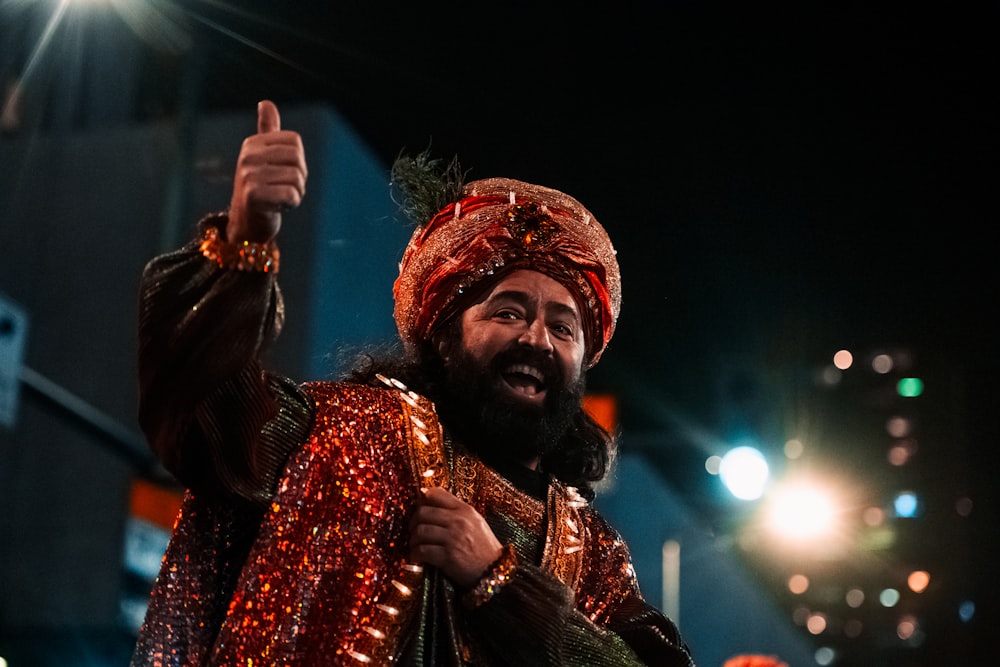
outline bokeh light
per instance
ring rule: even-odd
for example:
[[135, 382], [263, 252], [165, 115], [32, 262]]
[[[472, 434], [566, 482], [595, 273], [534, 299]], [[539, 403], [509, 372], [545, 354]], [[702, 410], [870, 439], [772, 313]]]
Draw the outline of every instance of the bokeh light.
[[919, 628], [917, 620], [913, 615], [907, 615], [902, 617], [897, 624], [896, 631], [898, 637], [903, 640], [908, 640], [914, 637]]
[[836, 526], [836, 511], [834, 502], [827, 490], [814, 485], [800, 482], [776, 489], [769, 498], [766, 515], [766, 525], [776, 534], [791, 541], [804, 541], [832, 533]]
[[836, 652], [831, 647], [821, 647], [814, 653], [814, 658], [817, 664], [823, 666], [832, 665], [836, 657]]
[[793, 574], [788, 581], [788, 589], [794, 594], [799, 595], [804, 593], [808, 590], [810, 583], [809, 579], [806, 575], [800, 574]]
[[899, 601], [901, 596], [898, 590], [892, 588], [887, 588], [880, 592], [879, 598], [880, 604], [885, 607], [890, 608], [895, 606]]
[[842, 372], [833, 365], [825, 366], [820, 373], [819, 379], [820, 383], [831, 387], [839, 384], [842, 378]]
[[887, 454], [887, 458], [892, 465], [899, 466], [907, 464], [916, 453], [918, 448], [917, 440], [910, 437], [897, 440], [889, 450]]
[[851, 352], [847, 350], [841, 350], [836, 352], [833, 358], [833, 362], [835, 367], [841, 370], [845, 370], [851, 367], [853, 363], [853, 356]]
[[799, 440], [794, 438], [787, 441], [784, 447], [784, 453], [786, 458], [794, 460], [800, 458], [804, 452], [804, 444]]
[[810, 615], [806, 623], [806, 627], [809, 632], [814, 635], [822, 634], [827, 629], [827, 619], [825, 615], [817, 612]]
[[852, 588], [847, 591], [845, 595], [845, 600], [847, 605], [852, 608], [859, 608], [864, 603], [865, 595], [863, 591], [859, 588]]
[[863, 520], [868, 526], [875, 527], [882, 525], [885, 520], [885, 513], [883, 509], [878, 507], [870, 507], [865, 509], [862, 516]]
[[886, 429], [890, 436], [897, 438], [902, 438], [909, 435], [911, 428], [911, 424], [909, 419], [899, 416], [894, 416], [887, 421], [886, 425]]
[[897, 384], [897, 391], [900, 396], [907, 398], [919, 397], [923, 393], [924, 387], [923, 381], [919, 378], [911, 377], [906, 377], [899, 380]]
[[895, 445], [889, 449], [887, 456], [889, 463], [897, 467], [905, 465], [910, 460], [910, 453], [909, 449], [902, 445]]
[[891, 356], [887, 354], [878, 354], [873, 359], [871, 364], [874, 371], [879, 374], [886, 374], [890, 372], [895, 365]]
[[962, 496], [955, 501], [955, 509], [958, 514], [963, 517], [967, 517], [971, 515], [973, 508], [973, 502], [971, 498]]
[[768, 481], [769, 469], [766, 460], [758, 449], [748, 446], [740, 446], [731, 450], [724, 455], [720, 464], [719, 473], [725, 485], [734, 496], [743, 500], [754, 500], [760, 498]]
[[706, 458], [705, 465], [706, 471], [710, 474], [715, 475], [719, 475], [722, 459], [723, 458], [717, 455], [713, 455]]
[[896, 516], [902, 518], [913, 518], [917, 515], [919, 508], [919, 500], [915, 493], [908, 491], [903, 491], [898, 494], [894, 500], [893, 506]]
[[931, 578], [929, 573], [925, 571], [919, 570], [910, 573], [907, 580], [907, 584], [911, 590], [917, 593], [922, 593], [928, 587]]

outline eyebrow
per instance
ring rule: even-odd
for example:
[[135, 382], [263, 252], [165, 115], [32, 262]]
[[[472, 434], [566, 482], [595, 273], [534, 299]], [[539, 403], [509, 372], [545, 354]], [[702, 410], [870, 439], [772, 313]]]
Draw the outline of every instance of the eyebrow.
[[[523, 306], [527, 306], [531, 300], [527, 293], [517, 290], [506, 290], [494, 294], [484, 301], [484, 304], [488, 306], [492, 305], [499, 301], [509, 300]], [[577, 308], [559, 301], [550, 301], [545, 304], [546, 309], [554, 309], [558, 314], [571, 316], [577, 320], [581, 319], [580, 318]]]

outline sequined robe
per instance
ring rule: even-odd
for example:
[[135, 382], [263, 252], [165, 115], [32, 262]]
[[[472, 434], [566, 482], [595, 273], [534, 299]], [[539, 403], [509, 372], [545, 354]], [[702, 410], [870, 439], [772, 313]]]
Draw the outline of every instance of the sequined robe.
[[[626, 546], [615, 531], [571, 489], [553, 480], [544, 502], [522, 492], [476, 458], [447, 442], [431, 401], [400, 387], [379, 388], [347, 383], [295, 383], [262, 372], [256, 357], [280, 329], [283, 305], [273, 275], [220, 270], [191, 247], [152, 261], [144, 274], [140, 324], [141, 421], [152, 446], [167, 466], [190, 488], [154, 588], [132, 665], [617, 665], [644, 664], [689, 666], [693, 664], [673, 624], [641, 600]], [[501, 542], [513, 544], [520, 560], [515, 576], [487, 604], [469, 608], [446, 577], [408, 562], [408, 515], [420, 486], [443, 485], [483, 514]]]

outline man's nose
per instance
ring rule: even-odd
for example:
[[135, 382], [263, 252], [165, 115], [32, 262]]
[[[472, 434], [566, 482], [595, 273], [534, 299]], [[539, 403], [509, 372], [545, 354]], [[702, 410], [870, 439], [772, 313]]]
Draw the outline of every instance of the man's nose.
[[519, 343], [550, 354], [554, 350], [549, 330], [542, 319], [535, 319], [528, 322], [526, 328], [522, 333], [518, 340]]

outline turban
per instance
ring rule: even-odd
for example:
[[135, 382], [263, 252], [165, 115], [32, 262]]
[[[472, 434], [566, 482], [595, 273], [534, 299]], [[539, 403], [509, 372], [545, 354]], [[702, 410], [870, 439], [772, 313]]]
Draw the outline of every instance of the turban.
[[605, 230], [579, 201], [557, 190], [510, 179], [494, 178], [466, 183], [459, 200], [445, 207], [414, 232], [400, 262], [400, 273], [394, 285], [395, 318], [403, 343], [411, 348], [429, 339], [440, 327], [467, 306], [482, 287], [517, 269], [531, 269], [545, 274], [563, 284], [576, 299], [583, 320], [588, 368], [597, 362], [612, 336], [620, 309], [621, 285], [616, 253]]

